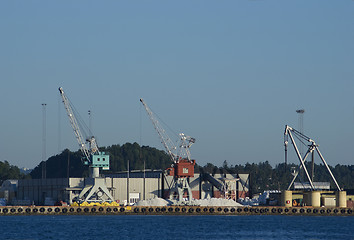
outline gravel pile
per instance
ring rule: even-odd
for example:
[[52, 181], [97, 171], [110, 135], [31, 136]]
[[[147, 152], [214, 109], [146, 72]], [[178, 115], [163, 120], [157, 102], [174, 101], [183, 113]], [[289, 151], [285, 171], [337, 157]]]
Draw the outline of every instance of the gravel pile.
[[[188, 205], [199, 206], [242, 206], [241, 204], [229, 199], [217, 198], [208, 198], [210, 199], [205, 199], [197, 200], [199, 199], [192, 200], [191, 204]], [[155, 198], [147, 200], [141, 200], [134, 205], [139, 206], [169, 206], [174, 204], [171, 201], [160, 198]]]
[[167, 200], [160, 198], [152, 198], [154, 199], [142, 200], [140, 201], [135, 204], [137, 206], [166, 206], [170, 205], [171, 202]]
[[193, 200], [192, 203], [193, 205], [206, 206], [242, 206], [242, 205], [238, 203], [233, 200], [229, 199], [217, 198], [209, 198], [211, 199]]

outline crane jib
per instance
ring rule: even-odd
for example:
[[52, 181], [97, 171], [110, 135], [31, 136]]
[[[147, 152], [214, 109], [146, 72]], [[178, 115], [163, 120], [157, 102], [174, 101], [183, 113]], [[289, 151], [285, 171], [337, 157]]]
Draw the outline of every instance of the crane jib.
[[[104, 170], [109, 170], [109, 156], [103, 152], [99, 152], [96, 140], [93, 136], [89, 138], [85, 141], [80, 129], [77, 118], [74, 113], [69, 100], [67, 96], [66, 96], [62, 87], [60, 87], [59, 90], [65, 108], [71, 125], [74, 131], [75, 136], [77, 141], [84, 156], [83, 161], [85, 165], [89, 165], [91, 167], [98, 167]], [[87, 141], [89, 144], [89, 149], [86, 145]]]

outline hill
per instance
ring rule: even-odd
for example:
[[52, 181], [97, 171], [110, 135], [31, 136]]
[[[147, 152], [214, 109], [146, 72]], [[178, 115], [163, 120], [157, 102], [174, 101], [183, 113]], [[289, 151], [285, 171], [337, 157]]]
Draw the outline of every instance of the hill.
[[[294, 164], [285, 167], [284, 163], [278, 164], [273, 168], [268, 161], [257, 163], [247, 163], [244, 165], [229, 165], [225, 160], [223, 166], [219, 167], [209, 163], [202, 167], [197, 165], [195, 167], [195, 172], [222, 173], [250, 173], [251, 189], [252, 193], [262, 192], [265, 190], [282, 190], [287, 188], [292, 178], [291, 169], [299, 167]], [[145, 168], [154, 170], [161, 169], [163, 170], [171, 166], [171, 161], [166, 152], [147, 146], [141, 146], [136, 143], [126, 143], [122, 145], [114, 145], [107, 147], [99, 148], [103, 151], [110, 155], [110, 171], [102, 171], [103, 174], [123, 171], [127, 171], [127, 163], [129, 159], [130, 170], [143, 170], [145, 161]], [[85, 177], [88, 177], [88, 167], [83, 164], [81, 160], [82, 155], [80, 151], [72, 152], [66, 149], [60, 154], [50, 157], [46, 162], [47, 178]], [[10, 165], [7, 161], [3, 162], [0, 161], [0, 183], [5, 180], [10, 179], [18, 179], [29, 178], [38, 179], [42, 178], [42, 162], [29, 174], [22, 173], [18, 167]], [[346, 189], [354, 189], [354, 165], [342, 165], [338, 164], [334, 167], [330, 166], [332, 172], [336, 178], [340, 187]], [[336, 189], [324, 165], [320, 164], [315, 164], [315, 181], [330, 181], [332, 189]]]
[[[171, 161], [168, 155], [163, 151], [146, 146], [139, 147], [141, 146], [136, 143], [126, 143], [121, 146], [119, 145], [114, 145], [107, 147], [100, 148], [100, 152], [105, 152], [110, 155], [110, 171], [102, 171], [102, 174], [123, 171], [127, 171], [127, 163], [129, 159], [130, 169], [139, 170], [144, 170], [144, 160], [145, 162], [145, 169], [165, 169], [171, 165]], [[88, 176], [88, 167], [83, 164], [81, 160], [82, 155], [80, 151], [72, 152], [66, 149], [60, 154], [49, 158], [46, 162], [47, 173], [46, 174], [47, 178], [64, 178], [69, 176], [72, 177], [84, 177]], [[32, 178], [37, 179], [42, 177], [42, 167], [43, 163], [42, 161], [30, 174]]]

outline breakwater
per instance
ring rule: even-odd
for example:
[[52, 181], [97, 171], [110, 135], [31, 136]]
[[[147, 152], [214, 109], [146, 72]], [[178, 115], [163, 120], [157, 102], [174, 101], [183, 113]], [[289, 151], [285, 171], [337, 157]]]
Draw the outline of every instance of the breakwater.
[[4, 207], [0, 207], [0, 216], [9, 215], [61, 215], [59, 214], [74, 215], [82, 214], [89, 215], [99, 214], [103, 215], [107, 214], [116, 215], [305, 215], [328, 216], [354, 216], [353, 212], [353, 208], [322, 207], [318, 208], [308, 207], [272, 207], [268, 206], [256, 207], [233, 207], [209, 206], [205, 207], [201, 206], [168, 206], [164, 207], [142, 206], [119, 206], [115, 207], [105, 206], [30, 206], [6, 206]]

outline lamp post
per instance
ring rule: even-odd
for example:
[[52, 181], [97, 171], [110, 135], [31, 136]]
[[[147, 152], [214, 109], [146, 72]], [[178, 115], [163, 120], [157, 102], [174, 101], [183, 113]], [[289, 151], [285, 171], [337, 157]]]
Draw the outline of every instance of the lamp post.
[[[299, 130], [302, 135], [304, 133], [303, 126], [303, 117], [305, 110], [303, 109], [299, 109], [295, 111], [297, 112], [295, 113], [298, 113], [299, 117]], [[300, 171], [300, 178], [303, 183], [304, 177], [304, 173], [302, 168]], [[303, 157], [303, 146], [304, 145], [300, 144], [300, 148], [299, 149], [301, 157]]]
[[42, 179], [46, 179], [46, 105], [48, 104], [44, 103], [43, 102], [42, 107], [43, 122], [42, 137], [42, 145], [43, 143], [42, 150]]

